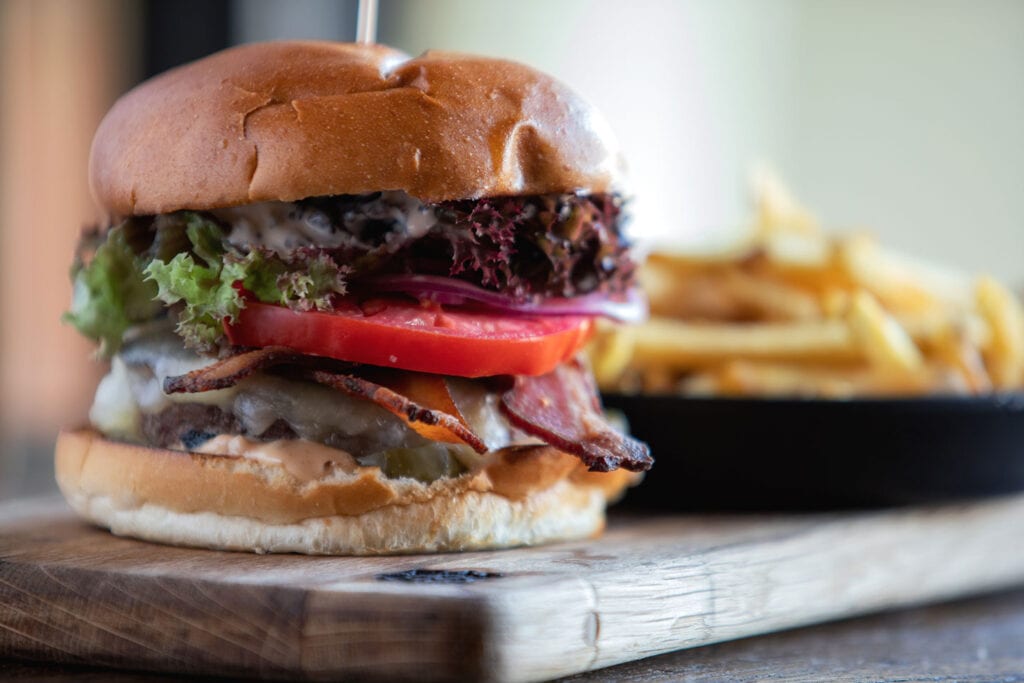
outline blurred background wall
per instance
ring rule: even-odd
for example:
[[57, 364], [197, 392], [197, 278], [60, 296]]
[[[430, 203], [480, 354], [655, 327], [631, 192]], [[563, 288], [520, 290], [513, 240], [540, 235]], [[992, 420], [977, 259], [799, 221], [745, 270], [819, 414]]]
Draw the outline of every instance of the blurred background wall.
[[91, 135], [106, 109], [136, 71], [128, 55], [136, 54], [135, 11], [130, 3], [113, 0], [70, 2], [0, 0], [0, 494], [13, 493], [41, 479], [31, 473], [48, 469], [47, 460], [58, 424], [80, 421], [101, 369], [88, 361], [92, 346], [58, 321], [70, 297], [68, 272], [76, 235], [82, 226], [99, 218], [88, 191], [85, 172]]
[[[887, 243], [928, 258], [995, 274], [1019, 286], [1024, 280], [1024, 3], [1019, 0], [577, 0], [381, 0], [380, 39], [414, 53], [432, 47], [487, 53], [526, 61], [574, 85], [603, 110], [621, 139], [632, 169], [636, 235], [697, 248], [733, 235], [747, 213], [746, 176], [752, 161], [770, 161], [829, 225], [872, 227]], [[58, 321], [71, 293], [66, 277], [76, 234], [99, 215], [89, 198], [85, 172], [91, 134], [114, 97], [142, 78], [233, 43], [279, 38], [352, 39], [357, 4], [352, 0], [0, 0], [0, 496], [48, 484], [49, 454], [57, 427], [83, 420], [100, 367], [89, 363], [90, 347]]]

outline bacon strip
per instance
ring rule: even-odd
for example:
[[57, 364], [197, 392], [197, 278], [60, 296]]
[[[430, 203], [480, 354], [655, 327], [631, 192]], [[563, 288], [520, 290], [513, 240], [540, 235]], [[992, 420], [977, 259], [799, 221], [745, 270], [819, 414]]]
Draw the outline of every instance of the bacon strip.
[[[387, 387], [352, 375], [335, 373], [319, 370], [312, 370], [308, 374], [312, 380], [343, 392], [351, 396], [372, 401], [402, 419], [413, 429], [423, 436], [432, 440], [453, 443], [464, 442], [480, 454], [488, 452], [488, 446], [456, 415], [445, 411], [428, 408], [415, 402], [406, 396]], [[451, 407], [455, 407], [442, 377], [417, 376], [404, 378], [403, 383], [410, 393], [437, 397], [442, 391]], [[435, 383], [428, 387], [425, 383], [439, 382], [444, 386], [438, 387]], [[421, 384], [417, 387], [411, 386], [417, 381]]]
[[416, 432], [429, 439], [450, 443], [465, 443], [481, 454], [489, 449], [466, 423], [448, 391], [444, 377], [405, 372], [384, 374], [380, 384], [348, 374], [328, 371], [309, 366], [329, 364], [338, 365], [332, 361], [304, 355], [282, 347], [267, 347], [240, 353], [208, 366], [180, 376], [165, 378], [163, 390], [167, 393], [199, 393], [232, 387], [256, 371], [279, 365], [295, 365], [303, 368], [299, 375], [345, 392], [354, 397], [370, 400], [403, 419]]
[[562, 364], [550, 373], [539, 377], [515, 376], [513, 387], [502, 395], [502, 408], [508, 418], [516, 427], [558, 449], [576, 456], [592, 471], [605, 472], [620, 468], [635, 471], [646, 471], [654, 464], [649, 448], [641, 442], [619, 433], [607, 424], [601, 412], [599, 400], [589, 372], [577, 361]]
[[[449, 443], [465, 443], [479, 453], [487, 453], [487, 445], [468, 425], [453, 400], [444, 377], [419, 373], [367, 369], [370, 379], [336, 371], [337, 364], [326, 359], [303, 355], [282, 347], [268, 347], [241, 353], [185, 375], [165, 379], [164, 390], [168, 393], [197, 393], [231, 387], [257, 371], [278, 365], [297, 366], [299, 376], [375, 403], [404, 420], [416, 432], [429, 439]], [[645, 471], [654, 464], [647, 446], [612, 429], [605, 421], [590, 373], [578, 362], [568, 362], [542, 377], [521, 376], [496, 378], [493, 387], [502, 393], [501, 408], [514, 426], [556, 448], [576, 456], [592, 471], [606, 472], [620, 467], [633, 471]]]
[[302, 356], [296, 352], [282, 347], [267, 347], [248, 351], [244, 351], [205, 367], [183, 375], [164, 378], [163, 389], [165, 393], [199, 393], [232, 387], [255, 372], [264, 368], [284, 363], [297, 362]]

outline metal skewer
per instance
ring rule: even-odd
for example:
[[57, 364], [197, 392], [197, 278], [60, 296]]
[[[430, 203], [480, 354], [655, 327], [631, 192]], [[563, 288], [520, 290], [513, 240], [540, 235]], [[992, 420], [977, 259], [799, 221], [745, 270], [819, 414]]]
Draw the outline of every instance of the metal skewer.
[[376, 40], [376, 31], [378, 8], [378, 0], [359, 0], [358, 8], [357, 29], [357, 34], [356, 38], [357, 42], [364, 44], [373, 44]]

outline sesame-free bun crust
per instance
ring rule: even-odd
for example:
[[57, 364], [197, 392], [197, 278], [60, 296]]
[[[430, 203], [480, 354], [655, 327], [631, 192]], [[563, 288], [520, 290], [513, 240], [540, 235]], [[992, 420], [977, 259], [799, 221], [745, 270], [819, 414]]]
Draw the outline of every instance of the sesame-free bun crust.
[[363, 467], [354, 472], [330, 472], [312, 481], [298, 480], [280, 465], [236, 457], [179, 452], [107, 440], [91, 429], [62, 432], [56, 446], [56, 478], [67, 501], [78, 514], [118, 534], [171, 544], [246, 551], [370, 555], [497, 548], [587, 537], [603, 530], [605, 506], [638, 477], [628, 472], [590, 473], [576, 459], [549, 447], [503, 449], [483, 470], [427, 484], [410, 479], [387, 479], [377, 468]]
[[290, 201], [311, 196], [402, 190], [426, 201], [574, 191], [602, 192], [612, 189], [619, 162], [616, 145], [599, 113], [557, 80], [517, 62], [434, 51], [413, 59], [389, 47], [323, 42], [277, 42], [238, 46], [164, 73], [136, 87], [117, 101], [100, 125], [92, 144], [90, 182], [97, 201], [113, 216], [148, 215], [183, 209], [203, 210], [270, 200]]

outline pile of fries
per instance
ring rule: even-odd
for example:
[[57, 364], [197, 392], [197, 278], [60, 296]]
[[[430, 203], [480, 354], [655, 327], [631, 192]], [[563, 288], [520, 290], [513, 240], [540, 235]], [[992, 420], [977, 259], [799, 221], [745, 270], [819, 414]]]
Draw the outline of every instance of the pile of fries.
[[749, 237], [726, 252], [701, 256], [655, 252], [640, 273], [651, 304], [652, 320], [638, 327], [603, 327], [591, 347], [591, 362], [603, 391], [741, 396], [795, 396], [841, 398], [863, 396], [961, 395], [1020, 390], [1024, 385], [1024, 308], [1012, 291], [988, 276], [975, 277], [925, 264], [885, 251], [870, 234], [833, 235], [822, 231], [813, 216], [795, 201], [771, 173], [763, 172], [754, 177], [755, 217]]

